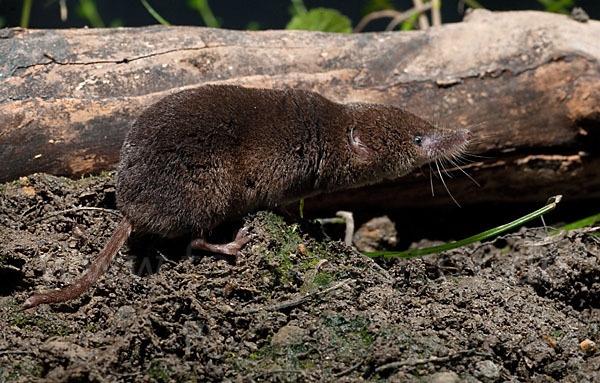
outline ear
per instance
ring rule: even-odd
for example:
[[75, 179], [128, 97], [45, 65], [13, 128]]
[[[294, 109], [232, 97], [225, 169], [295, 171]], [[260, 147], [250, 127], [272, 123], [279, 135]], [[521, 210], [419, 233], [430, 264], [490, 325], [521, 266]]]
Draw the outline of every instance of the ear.
[[348, 138], [350, 146], [353, 152], [357, 154], [360, 158], [369, 159], [373, 153], [372, 149], [367, 146], [361, 139], [361, 135], [358, 128], [354, 125], [350, 130], [348, 134]]

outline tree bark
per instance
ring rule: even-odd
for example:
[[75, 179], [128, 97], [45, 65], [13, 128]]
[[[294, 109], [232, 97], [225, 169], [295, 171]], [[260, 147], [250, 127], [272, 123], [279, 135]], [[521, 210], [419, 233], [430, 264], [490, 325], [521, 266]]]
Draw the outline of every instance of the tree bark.
[[[345, 35], [295, 31], [236, 31], [189, 27], [156, 26], [140, 28], [48, 30], [0, 29], [0, 182], [5, 182], [37, 171], [73, 177], [115, 167], [125, 132], [142, 109], [166, 94], [208, 83], [231, 83], [254, 87], [292, 87], [316, 91], [339, 102], [364, 101], [394, 104], [447, 127], [470, 127], [476, 136], [469, 153], [485, 156], [463, 167], [481, 184], [479, 188], [457, 170], [451, 171], [452, 180], [445, 180], [453, 194], [463, 204], [487, 201], [542, 201], [550, 195], [562, 193], [571, 198], [600, 198], [600, 44], [600, 21], [580, 23], [566, 16], [536, 12], [501, 12], [475, 11], [464, 22], [416, 32], [366, 33]], [[432, 200], [428, 168], [393, 183], [321, 197], [312, 206], [348, 206], [360, 200], [363, 207], [384, 205], [390, 208], [450, 202], [438, 179], [435, 183], [439, 196]]]

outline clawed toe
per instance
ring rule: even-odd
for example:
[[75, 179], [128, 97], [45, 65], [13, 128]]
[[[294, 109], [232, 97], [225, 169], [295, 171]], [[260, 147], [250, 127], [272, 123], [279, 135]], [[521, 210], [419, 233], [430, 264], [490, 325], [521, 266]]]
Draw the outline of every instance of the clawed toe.
[[242, 247], [248, 243], [252, 239], [248, 232], [247, 228], [243, 227], [237, 233], [234, 241], [228, 243], [222, 244], [216, 244], [210, 243], [202, 238], [198, 238], [191, 241], [190, 245], [192, 249], [203, 250], [215, 253], [237, 256]]

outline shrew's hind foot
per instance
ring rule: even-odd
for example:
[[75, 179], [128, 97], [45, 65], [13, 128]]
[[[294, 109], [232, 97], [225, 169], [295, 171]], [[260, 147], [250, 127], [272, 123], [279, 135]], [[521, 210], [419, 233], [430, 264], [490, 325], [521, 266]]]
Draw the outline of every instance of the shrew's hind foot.
[[215, 244], [207, 242], [205, 239], [201, 238], [193, 239], [190, 244], [191, 248], [195, 250], [202, 250], [222, 254], [237, 256], [242, 247], [249, 242], [251, 238], [248, 236], [246, 227], [239, 230], [238, 231], [234, 240], [228, 243], [220, 244]]

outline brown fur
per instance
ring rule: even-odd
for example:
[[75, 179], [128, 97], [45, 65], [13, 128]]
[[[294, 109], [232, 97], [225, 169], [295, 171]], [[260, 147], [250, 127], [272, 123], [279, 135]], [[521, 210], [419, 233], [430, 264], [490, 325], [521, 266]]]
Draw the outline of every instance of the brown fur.
[[414, 136], [441, 132], [425, 121], [406, 111], [392, 106], [358, 103], [345, 105], [333, 102], [315, 93], [298, 90], [269, 90], [218, 85], [187, 90], [166, 97], [145, 111], [131, 129], [122, 148], [117, 183], [117, 200], [119, 208], [132, 222], [134, 230], [170, 236], [186, 233], [203, 234], [225, 220], [240, 217], [259, 208], [271, 208], [322, 192], [355, 187], [401, 176], [429, 160], [425, 151], [413, 142]]
[[77, 282], [60, 290], [33, 296], [23, 304], [27, 308], [43, 303], [56, 303], [76, 297], [86, 290], [100, 277], [132, 230], [170, 237], [188, 233], [200, 237], [192, 242], [192, 247], [233, 254], [249, 240], [242, 235], [230, 244], [216, 245], [207, 243], [202, 237], [221, 222], [239, 217], [261, 208], [272, 208], [318, 193], [357, 187], [399, 177], [425, 163], [459, 151], [471, 136], [467, 131], [452, 131], [439, 129], [403, 109], [384, 105], [357, 103], [343, 105], [330, 101], [316, 93], [298, 90], [251, 89], [235, 86], [204, 86], [167, 96], [143, 112], [128, 134], [122, 148], [117, 181], [117, 204], [125, 216], [122, 222], [88, 272]]

